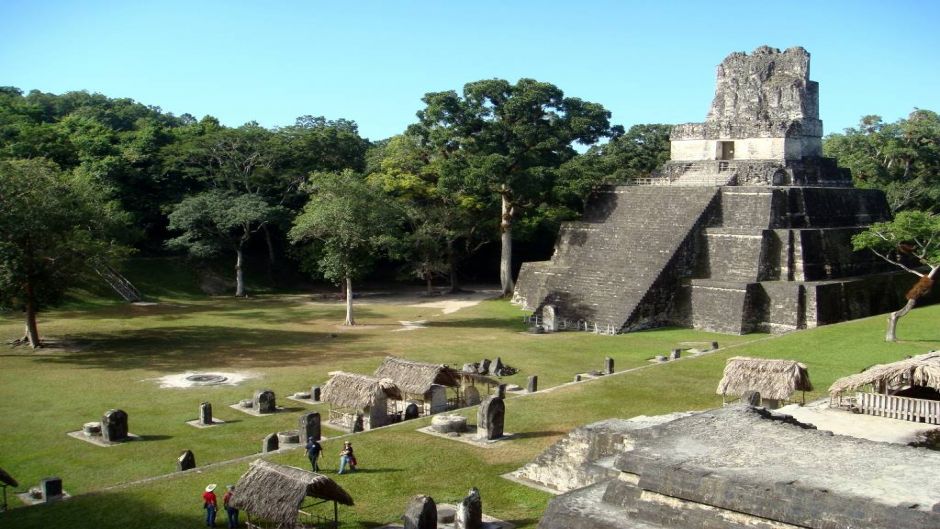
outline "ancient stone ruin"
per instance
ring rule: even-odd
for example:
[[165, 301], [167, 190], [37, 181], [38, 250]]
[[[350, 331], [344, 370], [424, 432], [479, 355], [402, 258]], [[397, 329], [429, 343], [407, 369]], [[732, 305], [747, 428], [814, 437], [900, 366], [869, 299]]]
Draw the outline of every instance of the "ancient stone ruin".
[[692, 527], [715, 529], [768, 528], [798, 528], [819, 529], [848, 528], [884, 529], [940, 527], [940, 475], [922, 469], [940, 468], [940, 453], [925, 449], [871, 441], [819, 431], [788, 416], [740, 404], [715, 410], [633, 420], [609, 420], [576, 430], [521, 470], [518, 476], [564, 493], [550, 500], [538, 529], [684, 529]]
[[437, 508], [433, 499], [428, 496], [420, 495], [414, 497], [410, 500], [403, 517], [404, 529], [437, 529]]
[[306, 443], [309, 438], [312, 438], [317, 441], [321, 439], [321, 418], [319, 413], [315, 412], [312, 412], [301, 415], [298, 421], [298, 428], [299, 438], [301, 443]]
[[275, 394], [273, 391], [265, 389], [256, 391], [253, 398], [252, 407], [259, 413], [263, 414], [274, 413], [277, 411], [276, 406], [276, 399]]
[[591, 198], [581, 221], [563, 224], [551, 261], [524, 263], [513, 299], [556, 327], [612, 334], [665, 325], [675, 325], [736, 334], [758, 331], [780, 332], [838, 322], [893, 310], [904, 303], [904, 293], [914, 279], [908, 274], [892, 272], [870, 252], [853, 252], [850, 238], [871, 223], [890, 219], [889, 209], [882, 191], [853, 188], [850, 174], [822, 155], [818, 83], [810, 80], [810, 54], [801, 47], [778, 50], [760, 46], [752, 54], [732, 53], [718, 67], [716, 94], [705, 122], [676, 125], [671, 132], [671, 159], [653, 177], [602, 189]]
[[482, 516], [483, 509], [482, 505], [482, 501], [479, 490], [475, 487], [472, 487], [468, 494], [457, 506], [455, 516], [454, 525], [455, 529], [482, 529], [483, 525]]
[[128, 417], [127, 413], [119, 409], [111, 409], [103, 415], [100, 426], [103, 440], [107, 442], [122, 442], [128, 440]]
[[504, 434], [504, 428], [505, 406], [503, 399], [499, 397], [494, 396], [484, 399], [478, 410], [478, 414], [477, 435], [478, 439], [490, 441], [502, 438]]
[[192, 469], [196, 467], [196, 462], [194, 454], [191, 450], [184, 450], [181, 454], [177, 459], [177, 471], [184, 471]]
[[199, 423], [203, 425], [211, 426], [213, 423], [213, 419], [212, 408], [211, 403], [207, 402], [201, 402], [199, 409]]

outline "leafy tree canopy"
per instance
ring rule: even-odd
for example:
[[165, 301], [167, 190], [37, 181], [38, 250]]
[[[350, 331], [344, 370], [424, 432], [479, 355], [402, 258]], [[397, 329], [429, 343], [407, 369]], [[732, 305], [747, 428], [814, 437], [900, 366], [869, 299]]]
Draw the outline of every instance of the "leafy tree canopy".
[[856, 184], [860, 187], [881, 189], [886, 192], [892, 210], [913, 209], [936, 211], [940, 193], [940, 117], [934, 111], [917, 109], [906, 118], [893, 123], [885, 123], [880, 116], [873, 115], [863, 116], [857, 128], [846, 129], [844, 133], [828, 135], [824, 142], [824, 150], [827, 155], [837, 158], [840, 165], [851, 170]]

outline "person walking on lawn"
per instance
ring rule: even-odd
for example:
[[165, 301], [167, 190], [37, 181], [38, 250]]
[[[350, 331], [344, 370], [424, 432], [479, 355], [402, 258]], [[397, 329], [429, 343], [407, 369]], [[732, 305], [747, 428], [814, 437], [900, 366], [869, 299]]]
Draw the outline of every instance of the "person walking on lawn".
[[319, 472], [318, 460], [322, 452], [322, 448], [318, 441], [312, 436], [308, 438], [306, 446], [306, 454], [309, 459], [314, 472]]
[[231, 506], [231, 502], [234, 495], [235, 486], [231, 484], [227, 486], [227, 490], [223, 497], [223, 506], [227, 515], [228, 525], [228, 529], [236, 529], [238, 525], [238, 519], [239, 511], [235, 507]]

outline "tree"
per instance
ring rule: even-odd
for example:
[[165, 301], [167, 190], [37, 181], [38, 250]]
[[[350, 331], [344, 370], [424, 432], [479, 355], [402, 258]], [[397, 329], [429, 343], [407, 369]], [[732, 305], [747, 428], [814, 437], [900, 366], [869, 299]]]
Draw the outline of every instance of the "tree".
[[322, 172], [312, 174], [305, 188], [311, 195], [302, 212], [295, 219], [288, 238], [295, 244], [309, 243], [303, 251], [304, 266], [308, 271], [321, 273], [327, 280], [346, 285], [346, 317], [343, 325], [356, 325], [353, 313], [353, 280], [357, 280], [371, 269], [377, 257], [394, 245], [401, 220], [400, 211], [385, 197], [380, 189], [352, 171], [347, 170], [340, 172]]
[[884, 123], [880, 116], [872, 115], [864, 116], [860, 121], [858, 128], [849, 128], [842, 134], [832, 134], [824, 140], [824, 149], [827, 155], [837, 158], [839, 165], [851, 169], [856, 185], [860, 187], [881, 189], [885, 191], [892, 210], [913, 209], [936, 211], [940, 193], [940, 117], [934, 111], [917, 109], [905, 119], [901, 119], [894, 123]]
[[920, 278], [906, 295], [907, 303], [900, 309], [890, 314], [885, 340], [891, 342], [896, 341], [896, 330], [898, 320], [912, 310], [918, 300], [930, 291], [937, 271], [940, 267], [940, 215], [919, 211], [903, 211], [898, 214], [893, 221], [872, 224], [866, 231], [853, 236], [852, 242], [855, 250], [868, 249], [886, 261]]
[[402, 134], [386, 140], [381, 147], [381, 156], [372, 162], [374, 166], [368, 180], [378, 185], [391, 197], [400, 202], [407, 226], [395, 256], [404, 260], [413, 273], [426, 282], [429, 296], [433, 291], [433, 277], [449, 273], [452, 293], [459, 291], [457, 270], [462, 252], [470, 253], [483, 243], [478, 236], [482, 222], [478, 200], [466, 195], [458, 188], [451, 188], [445, 184], [460, 181], [460, 177], [447, 177], [466, 170], [459, 157], [441, 155], [434, 151], [417, 136], [410, 134]]
[[270, 206], [264, 199], [254, 194], [214, 189], [188, 197], [173, 207], [169, 215], [169, 229], [184, 232], [179, 236], [166, 242], [168, 247], [188, 251], [190, 255], [199, 258], [212, 257], [228, 247], [235, 253], [236, 296], [241, 297], [245, 295], [243, 268], [243, 249], [253, 234], [260, 230], [267, 224], [276, 220], [281, 213], [280, 208]]
[[523, 78], [513, 85], [504, 80], [494, 79], [472, 82], [465, 85], [461, 97], [453, 91], [429, 93], [423, 98], [426, 108], [418, 112], [419, 122], [412, 130], [441, 153], [462, 153], [469, 167], [463, 176], [462, 187], [468, 192], [498, 199], [500, 204], [500, 238], [501, 244], [500, 277], [503, 294], [510, 295], [513, 289], [512, 268], [512, 233], [514, 222], [524, 209], [538, 203], [552, 188], [558, 166], [575, 156], [574, 141], [588, 146], [611, 134], [609, 121], [610, 113], [598, 104], [564, 96], [563, 92], [552, 84]]
[[99, 183], [83, 174], [63, 172], [52, 162], [42, 159], [0, 161], [0, 306], [23, 311], [25, 315], [25, 337], [14, 343], [28, 343], [33, 349], [41, 346], [36, 317], [38, 311], [61, 301], [67, 289], [92, 270], [88, 265], [91, 261], [107, 263], [126, 253], [126, 249], [115, 241], [118, 230], [128, 219], [115, 202], [109, 200], [105, 191]]

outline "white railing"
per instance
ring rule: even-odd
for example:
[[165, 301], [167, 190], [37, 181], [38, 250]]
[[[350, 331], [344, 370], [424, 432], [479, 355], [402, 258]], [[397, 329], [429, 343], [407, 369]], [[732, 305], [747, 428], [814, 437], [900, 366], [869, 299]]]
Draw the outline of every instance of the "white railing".
[[929, 424], [940, 424], [940, 401], [913, 398], [872, 393], [857, 393], [855, 406], [864, 414], [917, 422], [925, 422]]

